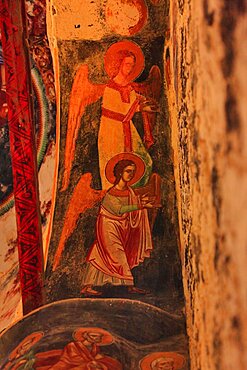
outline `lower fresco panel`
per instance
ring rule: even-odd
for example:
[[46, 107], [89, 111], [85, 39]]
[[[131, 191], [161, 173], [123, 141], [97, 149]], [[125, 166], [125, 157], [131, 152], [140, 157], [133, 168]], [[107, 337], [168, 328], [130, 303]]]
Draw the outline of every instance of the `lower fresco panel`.
[[76, 368], [80, 369], [127, 370], [165, 369], [172, 370], [179, 369], [188, 370], [187, 344], [184, 332], [184, 321], [183, 317], [171, 314], [145, 303], [121, 299], [71, 299], [50, 304], [30, 314], [2, 334], [0, 341], [1, 364], [1, 369], [69, 369]]

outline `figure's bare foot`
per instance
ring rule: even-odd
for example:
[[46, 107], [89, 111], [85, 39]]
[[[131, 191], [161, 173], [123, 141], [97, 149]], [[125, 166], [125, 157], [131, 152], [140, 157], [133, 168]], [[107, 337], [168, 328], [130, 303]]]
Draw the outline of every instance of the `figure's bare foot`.
[[144, 295], [149, 293], [148, 291], [138, 288], [134, 286], [129, 286], [128, 288], [128, 292], [134, 294], [140, 294]]
[[98, 296], [102, 295], [102, 293], [97, 291], [98, 290], [91, 289], [93, 288], [89, 286], [85, 286], [81, 291], [81, 294], [85, 295], [94, 296]]

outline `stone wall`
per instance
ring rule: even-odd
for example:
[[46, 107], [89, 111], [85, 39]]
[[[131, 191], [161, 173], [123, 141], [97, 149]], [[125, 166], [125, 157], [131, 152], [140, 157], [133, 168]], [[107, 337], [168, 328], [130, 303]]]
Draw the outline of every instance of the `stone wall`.
[[247, 234], [246, 230], [247, 208], [247, 140], [246, 103], [247, 76], [246, 72], [247, 54], [246, 42], [247, 20], [245, 1], [195, 0], [171, 0], [170, 9], [170, 37], [165, 49], [166, 65], [166, 82], [168, 87], [177, 192], [179, 211], [181, 246], [188, 332], [190, 339], [191, 369], [206, 370], [231, 370], [247, 368], [247, 355], [243, 345], [247, 341], [246, 314], [246, 256]]

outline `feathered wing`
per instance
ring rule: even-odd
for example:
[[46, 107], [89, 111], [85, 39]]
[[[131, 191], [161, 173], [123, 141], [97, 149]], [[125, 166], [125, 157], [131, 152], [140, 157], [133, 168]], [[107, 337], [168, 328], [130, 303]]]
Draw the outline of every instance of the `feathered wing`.
[[160, 95], [162, 83], [161, 74], [160, 70], [158, 66], [154, 65], [150, 70], [148, 78], [143, 82], [140, 83], [136, 82], [133, 83], [133, 86], [136, 92], [138, 92], [148, 98], [156, 99], [158, 102]]
[[93, 84], [89, 81], [88, 76], [88, 65], [81, 65], [75, 77], [72, 88], [70, 97], [68, 123], [65, 149], [64, 170], [62, 186], [61, 192], [67, 189], [69, 182], [70, 175], [73, 159], [74, 161], [76, 138], [77, 140], [78, 133], [80, 126], [81, 118], [85, 111], [86, 106], [97, 101], [103, 94], [106, 84]]
[[[155, 65], [150, 70], [148, 78], [144, 82], [138, 83], [133, 83], [133, 87], [137, 93], [139, 93], [147, 99], [151, 101], [151, 104], [158, 104], [160, 98], [162, 83], [161, 73], [159, 67]], [[147, 147], [148, 148], [152, 146], [154, 142], [152, 134], [152, 130], [154, 126], [156, 118], [156, 112], [147, 112], [143, 111], [142, 113], [144, 126], [144, 141]]]
[[55, 271], [59, 264], [66, 241], [73, 232], [76, 226], [80, 214], [93, 207], [96, 203], [100, 202], [105, 195], [106, 191], [102, 190], [96, 190], [92, 189], [90, 185], [92, 180], [92, 176], [90, 172], [82, 175], [72, 194], [66, 211], [65, 218], [61, 235], [59, 243], [54, 258], [53, 267], [53, 271]]

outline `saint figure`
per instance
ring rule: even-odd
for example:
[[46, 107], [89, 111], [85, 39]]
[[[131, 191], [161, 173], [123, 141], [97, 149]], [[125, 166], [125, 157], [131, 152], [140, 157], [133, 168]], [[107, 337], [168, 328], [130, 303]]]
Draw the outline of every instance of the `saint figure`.
[[[122, 370], [122, 364], [117, 360], [112, 358], [101, 353], [100, 346], [108, 345], [113, 342], [113, 338], [111, 334], [104, 330], [99, 328], [79, 328], [74, 333], [74, 337], [75, 341], [68, 343], [64, 348], [58, 361], [50, 367], [46, 367], [46, 369], [55, 370], [68, 370], [72, 369], [89, 370]], [[42, 369], [42, 367], [38, 366], [37, 369]], [[49, 351], [47, 353], [49, 356]]]
[[140, 369], [143, 370], [179, 370], [184, 368], [185, 363], [185, 359], [183, 355], [173, 352], [156, 352], [148, 355], [141, 360], [140, 365]]
[[34, 332], [25, 338], [12, 352], [9, 357], [9, 362], [2, 368], [5, 370], [32, 370], [34, 369], [34, 365], [36, 360], [34, 352], [32, 347], [43, 337], [43, 333], [41, 332]]

